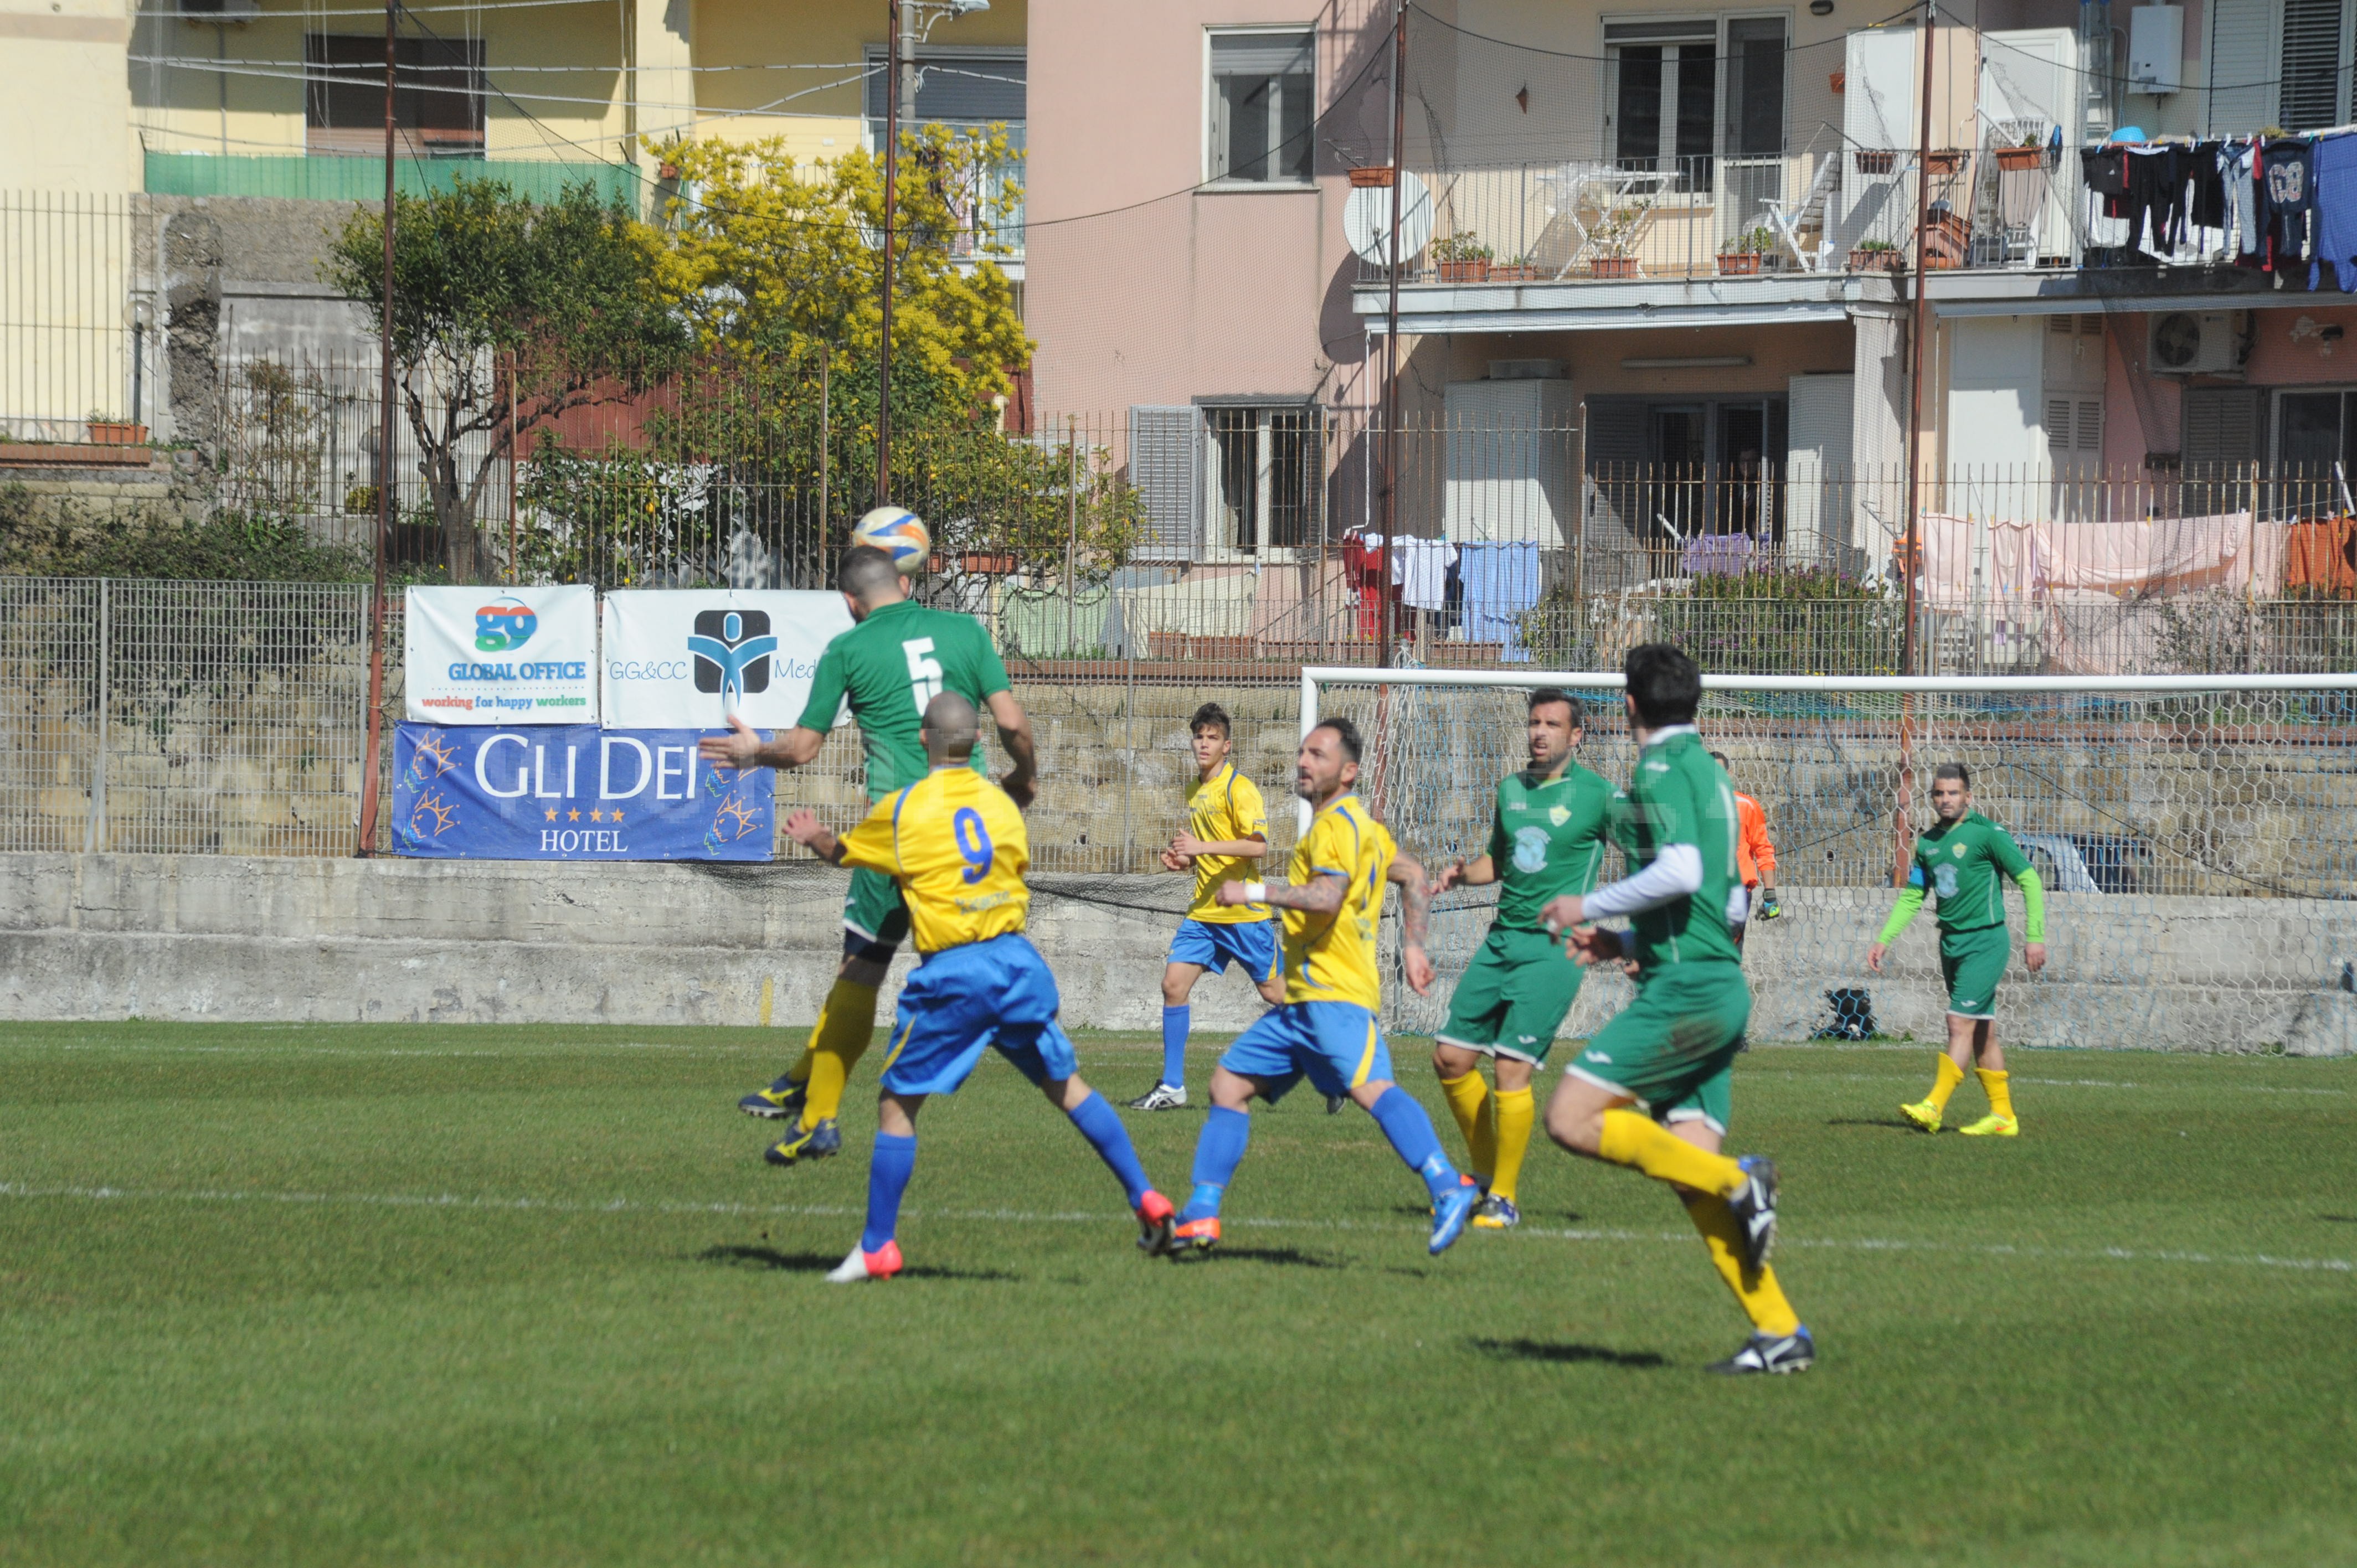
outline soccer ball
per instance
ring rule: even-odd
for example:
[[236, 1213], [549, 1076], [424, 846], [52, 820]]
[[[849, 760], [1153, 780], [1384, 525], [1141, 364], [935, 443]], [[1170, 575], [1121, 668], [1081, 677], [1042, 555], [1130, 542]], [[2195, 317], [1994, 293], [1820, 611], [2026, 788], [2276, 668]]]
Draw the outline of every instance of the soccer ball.
[[914, 576], [922, 572], [931, 550], [930, 532], [922, 520], [903, 507], [884, 504], [866, 512], [851, 530], [852, 545], [876, 547], [888, 555], [903, 576]]

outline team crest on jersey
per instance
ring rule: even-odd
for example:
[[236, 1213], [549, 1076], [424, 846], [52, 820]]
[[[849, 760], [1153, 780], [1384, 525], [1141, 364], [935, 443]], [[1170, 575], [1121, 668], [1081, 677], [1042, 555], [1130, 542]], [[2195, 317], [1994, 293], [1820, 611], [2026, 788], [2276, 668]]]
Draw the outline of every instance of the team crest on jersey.
[[1567, 807], [1557, 805], [1549, 809], [1548, 815], [1551, 822], [1555, 827], [1561, 827], [1570, 820], [1571, 812]]
[[1958, 858], [1964, 857], [1966, 852], [1966, 846], [1962, 843], [1957, 843], [1952, 847], [1952, 854]]
[[1548, 837], [1543, 829], [1532, 827], [1517, 830], [1514, 842], [1513, 863], [1517, 870], [1528, 874], [1534, 874], [1545, 869]]

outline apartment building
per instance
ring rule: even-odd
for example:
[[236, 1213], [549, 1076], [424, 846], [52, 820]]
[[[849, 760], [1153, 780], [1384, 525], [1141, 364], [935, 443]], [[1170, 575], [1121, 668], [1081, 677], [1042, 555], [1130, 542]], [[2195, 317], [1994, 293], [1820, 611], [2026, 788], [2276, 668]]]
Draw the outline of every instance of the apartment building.
[[[1941, 21], [1931, 45], [1930, 158], [1918, 158], [1926, 76], [1917, 20], [1852, 0], [1716, 7], [1618, 0], [1426, 0], [1410, 9], [1405, 87], [1405, 261], [1394, 281], [1383, 249], [1390, 192], [1367, 185], [1390, 155], [1392, 8], [1379, 0], [1181, 0], [1153, 6], [1035, 0], [1030, 263], [1040, 406], [1129, 409], [1151, 472], [1177, 474], [1159, 503], [1199, 551], [1246, 557], [1374, 516], [1362, 429], [1383, 394], [1382, 346], [1396, 280], [1405, 417], [1429, 426], [1566, 428], [1573, 459], [1546, 456], [1542, 444], [1441, 439], [1411, 459], [1405, 530], [1555, 539], [1593, 518], [1599, 474], [1684, 475], [1657, 489], [1604, 497], [1635, 534], [1763, 531], [1803, 550], [1880, 550], [1875, 520], [1802, 486], [1763, 499], [1753, 477], [1893, 468], [1903, 461], [1912, 403], [1910, 263], [1921, 242], [1929, 267], [1921, 418], [1927, 470], [2073, 475], [2218, 473], [2234, 464], [2338, 461], [2351, 398], [2341, 347], [2353, 315], [2331, 286], [2225, 263], [2194, 241], [2152, 252], [2090, 208], [2080, 153], [2124, 130], [2194, 139], [2319, 129], [2357, 118], [2350, 95], [2357, 21], [2342, 0], [2212, 0], [2137, 7], [2027, 0], [1981, 5], [1971, 28]], [[1460, 506], [1502, 463], [1544, 497], [1539, 529]]]

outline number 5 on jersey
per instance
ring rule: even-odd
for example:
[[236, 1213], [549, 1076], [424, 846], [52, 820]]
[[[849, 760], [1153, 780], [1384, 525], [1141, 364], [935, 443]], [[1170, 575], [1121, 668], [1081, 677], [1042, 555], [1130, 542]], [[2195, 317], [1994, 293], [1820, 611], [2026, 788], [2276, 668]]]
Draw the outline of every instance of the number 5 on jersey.
[[913, 701], [920, 715], [932, 697], [943, 690], [944, 671], [934, 656], [935, 640], [929, 637], [905, 640], [902, 644], [909, 672]]

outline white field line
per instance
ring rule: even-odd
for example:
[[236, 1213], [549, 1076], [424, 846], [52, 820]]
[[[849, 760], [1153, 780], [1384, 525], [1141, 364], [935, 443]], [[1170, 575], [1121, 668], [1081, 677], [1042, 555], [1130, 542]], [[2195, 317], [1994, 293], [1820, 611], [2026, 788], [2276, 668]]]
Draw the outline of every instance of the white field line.
[[[85, 1187], [45, 1187], [0, 1181], [0, 1199], [328, 1206], [469, 1211], [854, 1219], [864, 1210], [843, 1205], [757, 1205], [728, 1201], [651, 1200], [622, 1198], [590, 1201], [447, 1194], [339, 1194], [210, 1189], [179, 1190]], [[2007, 1244], [1958, 1245], [1883, 1239], [1820, 1239], [1780, 1237], [1781, 1248], [1890, 1253], [1909, 1252], [2064, 1262], [2111, 1262], [2269, 1268], [2347, 1273], [2357, 1271], [2351, 1260], [2111, 1247], [2074, 1250]], [[1027, 1225], [1126, 1224], [1128, 1215], [1082, 1211], [1042, 1212], [1004, 1208], [909, 1210], [909, 1218]], [[1525, 1227], [1511, 1233], [1519, 1237], [1576, 1242], [1695, 1244], [1694, 1232]], [[1230, 1217], [1229, 1226], [1254, 1230], [1420, 1233], [1420, 1227], [1298, 1219]]]
[[[638, 1041], [556, 1043], [513, 1050], [241, 1045], [200, 1046], [137, 1043], [134, 1041], [20, 1041], [0, 1037], [0, 1050], [157, 1054], [305, 1056], [334, 1058], [405, 1058], [479, 1059], [525, 1059], [608, 1051], [727, 1055], [749, 1052], [770, 1053], [782, 1047], [763, 1040], [731, 1044], [689, 1044]], [[2357, 1090], [2330, 1088], [2221, 1083], [2153, 1085], [2123, 1080], [2029, 1077], [2015, 1073], [2012, 1082], [2035, 1086], [2126, 1090], [2158, 1088], [2208, 1093], [2225, 1091], [2336, 1097], [2349, 1097]], [[1843, 1081], [1913, 1083], [1922, 1075], [1914, 1073], [1808, 1073], [1787, 1069], [1753, 1067], [1749, 1076]], [[1123, 1042], [1082, 1042], [1082, 1049], [1160, 1053], [1159, 1045]], [[1190, 1054], [1217, 1053], [1221, 1047], [1203, 1047]]]

